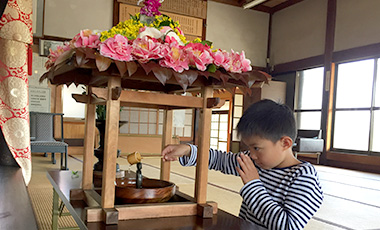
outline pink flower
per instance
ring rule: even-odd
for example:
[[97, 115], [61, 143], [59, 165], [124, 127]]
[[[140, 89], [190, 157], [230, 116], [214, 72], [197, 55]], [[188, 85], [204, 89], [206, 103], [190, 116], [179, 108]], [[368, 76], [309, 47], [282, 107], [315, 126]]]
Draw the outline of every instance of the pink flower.
[[99, 37], [99, 35], [95, 34], [90, 30], [81, 30], [79, 34], [78, 34], [72, 39], [72, 43], [74, 47], [78, 48], [79, 47], [98, 48], [100, 42]]
[[230, 64], [231, 58], [230, 53], [224, 50], [217, 50], [216, 52], [212, 52], [212, 53], [214, 60], [213, 62], [216, 66], [221, 67], [222, 67], [227, 70], [228, 69], [230, 68]]
[[111, 58], [115, 60], [124, 61], [130, 61], [134, 58], [131, 54], [132, 50], [132, 46], [128, 44], [128, 39], [120, 34], [116, 34], [113, 38], [108, 38], [107, 40], [100, 44], [100, 54], [107, 57]]
[[163, 67], [171, 68], [176, 71], [176, 72], [181, 73], [185, 70], [189, 70], [189, 60], [187, 55], [185, 51], [182, 46], [181, 46], [177, 43], [173, 42], [170, 46], [165, 46], [163, 50], [164, 58], [158, 62]]
[[210, 48], [208, 45], [204, 45], [200, 43], [188, 43], [185, 47], [185, 49], [190, 60], [190, 65], [195, 66], [198, 70], [205, 71], [207, 67], [207, 65], [213, 63], [213, 59], [211, 53]]
[[48, 57], [48, 61], [45, 64], [45, 68], [48, 69], [52, 67], [55, 63], [59, 57], [65, 53], [69, 52], [71, 49], [70, 44], [65, 42], [63, 46], [57, 46], [57, 49], [53, 51], [53, 50], [50, 49], [50, 53]]
[[243, 50], [241, 54], [237, 53], [239, 52], [233, 52], [235, 51], [231, 50], [231, 55], [230, 68], [225, 70], [236, 73], [239, 73], [249, 71], [253, 70], [252, 69], [250, 60], [245, 58], [245, 54]]
[[142, 63], [147, 63], [149, 60], [154, 59], [160, 59], [164, 56], [161, 52], [162, 48], [162, 44], [155, 39], [156, 38], [151, 38], [148, 36], [144, 36], [144, 37], [135, 39], [132, 44], [133, 48], [132, 52], [135, 57], [135, 59]]

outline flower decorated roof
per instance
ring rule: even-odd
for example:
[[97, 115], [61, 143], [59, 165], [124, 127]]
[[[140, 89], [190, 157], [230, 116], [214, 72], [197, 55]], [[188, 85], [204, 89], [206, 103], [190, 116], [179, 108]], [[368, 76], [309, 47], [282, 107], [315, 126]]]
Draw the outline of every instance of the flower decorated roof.
[[120, 23], [107, 31], [99, 32], [88, 30], [82, 30], [70, 41], [50, 52], [49, 59], [45, 65], [48, 71], [41, 77], [40, 81], [47, 79], [53, 84], [82, 84], [100, 87], [106, 87], [109, 76], [117, 76], [121, 77], [123, 88], [138, 89], [169, 92], [203, 86], [211, 85], [216, 88], [224, 88], [233, 90], [237, 86], [244, 91], [250, 93], [250, 89], [261, 85], [269, 81], [271, 77], [266, 73], [252, 68], [250, 60], [246, 58], [244, 52], [227, 51], [213, 48], [211, 42], [198, 39], [191, 41], [187, 41], [177, 22], [159, 12], [160, 0], [144, 0], [140, 13], [133, 15], [130, 19]]

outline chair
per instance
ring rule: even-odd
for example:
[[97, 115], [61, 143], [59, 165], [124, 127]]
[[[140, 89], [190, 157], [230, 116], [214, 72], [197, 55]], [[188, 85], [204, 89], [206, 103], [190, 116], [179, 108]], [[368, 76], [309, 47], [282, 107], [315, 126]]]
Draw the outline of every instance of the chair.
[[[68, 144], [64, 142], [63, 127], [63, 113], [48, 113], [34, 112], [30, 112], [31, 151], [32, 153], [37, 152], [41, 152], [45, 153], [45, 157], [48, 152], [52, 152], [52, 163], [55, 164], [56, 162], [55, 157], [55, 153], [61, 153], [61, 169], [68, 170], [67, 164], [68, 148]], [[61, 126], [61, 141], [54, 140], [54, 116], [60, 116]], [[64, 164], [63, 163], [63, 156], [65, 157]]]
[[295, 155], [297, 159], [298, 154], [317, 154], [317, 164], [319, 164], [320, 155], [323, 151], [324, 144], [324, 140], [322, 138], [322, 130], [307, 130], [299, 129], [297, 132], [297, 136], [293, 150], [295, 154]]

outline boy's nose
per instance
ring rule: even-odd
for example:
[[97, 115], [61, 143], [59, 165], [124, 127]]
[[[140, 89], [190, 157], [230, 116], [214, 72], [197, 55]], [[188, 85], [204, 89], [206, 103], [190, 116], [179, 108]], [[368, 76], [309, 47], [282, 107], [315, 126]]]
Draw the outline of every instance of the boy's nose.
[[257, 158], [257, 156], [252, 152], [250, 152], [249, 155], [253, 160], [256, 160]]

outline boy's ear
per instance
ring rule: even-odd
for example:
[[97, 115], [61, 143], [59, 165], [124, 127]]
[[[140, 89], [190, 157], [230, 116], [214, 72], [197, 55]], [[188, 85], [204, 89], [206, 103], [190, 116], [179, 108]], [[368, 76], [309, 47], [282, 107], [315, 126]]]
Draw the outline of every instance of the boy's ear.
[[292, 148], [293, 146], [293, 141], [289, 136], [285, 136], [281, 138], [282, 147], [285, 149]]

